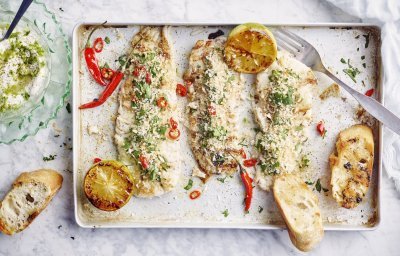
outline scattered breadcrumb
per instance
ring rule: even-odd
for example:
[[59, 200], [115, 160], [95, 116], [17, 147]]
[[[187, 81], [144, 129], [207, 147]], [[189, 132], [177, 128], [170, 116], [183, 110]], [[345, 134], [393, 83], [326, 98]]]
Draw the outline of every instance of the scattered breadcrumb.
[[325, 100], [326, 98], [333, 97], [339, 97], [340, 93], [340, 89], [338, 84], [334, 83], [333, 83], [322, 92], [319, 96], [321, 100]]

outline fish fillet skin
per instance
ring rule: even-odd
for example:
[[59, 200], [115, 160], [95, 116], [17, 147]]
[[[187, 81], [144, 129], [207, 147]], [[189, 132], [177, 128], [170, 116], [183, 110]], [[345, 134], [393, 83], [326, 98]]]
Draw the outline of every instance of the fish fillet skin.
[[197, 162], [202, 172], [206, 174], [205, 181], [212, 174], [218, 174], [222, 173], [231, 174], [235, 172], [238, 164], [236, 159], [240, 159], [240, 149], [235, 110], [239, 107], [240, 95], [243, 88], [243, 84], [239, 74], [229, 69], [223, 58], [223, 53], [225, 38], [218, 38], [213, 40], [198, 40], [192, 50], [189, 59], [189, 67], [184, 76], [185, 81], [190, 81], [187, 110], [189, 122], [189, 140], [192, 151]]
[[[127, 57], [129, 61], [128, 66], [129, 74], [119, 93], [119, 106], [116, 120], [115, 137], [115, 142], [117, 146], [119, 160], [131, 168], [134, 180], [134, 195], [138, 197], [148, 197], [159, 196], [172, 190], [176, 185], [180, 176], [179, 152], [180, 148], [179, 142], [168, 137], [168, 133], [171, 128], [170, 123], [170, 118], [176, 118], [177, 97], [175, 92], [176, 84], [176, 67], [172, 57], [172, 52], [168, 38], [168, 27], [153, 27], [145, 26], [133, 37], [131, 50]], [[163, 109], [157, 105], [157, 99], [164, 98], [168, 103], [167, 108]]]
[[306, 128], [310, 123], [311, 119], [311, 109], [317, 82], [314, 74], [311, 69], [293, 58], [287, 52], [278, 52], [277, 60], [266, 70], [257, 75], [253, 109], [255, 120], [258, 125], [260, 131], [256, 133], [255, 146], [259, 155], [259, 161], [256, 167], [256, 172], [255, 181], [261, 189], [269, 191], [273, 183], [274, 176], [284, 173], [290, 173], [299, 171], [307, 167], [309, 161], [303, 146], [307, 139]]

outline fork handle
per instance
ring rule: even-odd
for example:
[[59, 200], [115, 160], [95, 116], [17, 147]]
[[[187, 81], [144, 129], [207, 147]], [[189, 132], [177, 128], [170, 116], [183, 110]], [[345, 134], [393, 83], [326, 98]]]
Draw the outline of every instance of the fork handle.
[[340, 80], [330, 72], [326, 70], [324, 73], [327, 75], [348, 92], [355, 98], [366, 111], [378, 120], [383, 124], [394, 132], [400, 135], [400, 118], [398, 117], [380, 103], [371, 97], [365, 95], [355, 90]]
[[26, 11], [33, 1], [34, 0], [23, 0], [20, 7], [15, 16], [9, 28], [3, 38], [3, 40], [8, 39], [11, 34]]

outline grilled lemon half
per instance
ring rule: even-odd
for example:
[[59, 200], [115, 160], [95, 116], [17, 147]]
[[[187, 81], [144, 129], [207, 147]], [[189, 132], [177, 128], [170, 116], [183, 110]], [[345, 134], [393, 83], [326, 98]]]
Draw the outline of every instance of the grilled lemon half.
[[230, 33], [225, 46], [225, 60], [229, 67], [238, 72], [247, 73], [257, 73], [262, 71], [269, 67], [275, 60], [277, 56], [277, 45], [273, 34], [263, 25], [255, 23], [247, 23], [235, 27]]
[[133, 189], [133, 179], [127, 167], [118, 161], [112, 160], [103, 160], [93, 165], [87, 173], [84, 180], [84, 191], [89, 201], [98, 209], [106, 211], [114, 211], [123, 207], [131, 198]]

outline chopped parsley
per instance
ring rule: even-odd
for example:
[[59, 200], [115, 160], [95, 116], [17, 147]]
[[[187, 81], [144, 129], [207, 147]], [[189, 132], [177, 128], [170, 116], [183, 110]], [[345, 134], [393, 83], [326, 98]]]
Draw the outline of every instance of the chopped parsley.
[[365, 35], [362, 36], [365, 38], [365, 48], [368, 48], [370, 41], [370, 34], [369, 33]]
[[190, 180], [189, 178], [188, 183], [184, 188], [186, 190], [190, 190], [192, 188], [193, 184], [193, 180], [191, 178]]
[[222, 213], [226, 219], [227, 216], [228, 218], [229, 213], [228, 209], [225, 209]]
[[320, 184], [320, 179], [318, 178], [315, 184], [315, 190], [316, 190], [320, 193], [322, 189], [324, 192], [326, 192], [330, 191], [326, 188], [322, 187], [321, 182]]
[[315, 183], [311, 181], [305, 181], [305, 184], [309, 185], [313, 185]]
[[301, 161], [299, 165], [300, 169], [303, 169], [309, 167], [309, 163], [310, 161], [306, 155], [304, 155], [301, 159]]
[[258, 207], [258, 211], [260, 214], [263, 210], [263, 207], [259, 206]]
[[50, 161], [54, 160], [57, 155], [50, 155], [46, 157], [46, 156], [43, 157], [43, 161]]
[[66, 108], [67, 112], [70, 113], [71, 113], [71, 107], [70, 103], [67, 103]]
[[110, 44], [110, 39], [107, 35], [104, 39], [105, 43]]
[[356, 81], [356, 76], [362, 72], [357, 68], [353, 66], [350, 63], [350, 61], [349, 58], [347, 62], [345, 62], [343, 63], [348, 65], [348, 68], [344, 69], [343, 68], [343, 72], [349, 76], [355, 83]]

